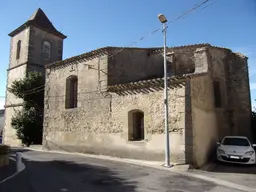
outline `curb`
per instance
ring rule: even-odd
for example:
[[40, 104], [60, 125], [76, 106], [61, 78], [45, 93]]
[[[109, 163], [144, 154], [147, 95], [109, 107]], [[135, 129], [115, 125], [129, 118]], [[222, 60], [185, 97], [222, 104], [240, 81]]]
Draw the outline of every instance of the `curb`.
[[205, 171], [209, 171], [213, 170], [213, 169], [216, 165], [216, 163], [212, 162], [210, 163], [209, 163], [201, 168], [201, 170]]
[[[13, 174], [10, 176], [6, 178], [1, 181], [0, 180], [0, 185], [13, 178], [23, 171], [25, 170], [25, 165], [21, 162], [20, 166], [18, 170], [19, 171], [17, 171]], [[16, 162], [16, 159], [12, 157], [10, 157], [8, 158]]]
[[[55, 153], [73, 155], [83, 156], [86, 157], [99, 159], [112, 161], [125, 163], [137, 165], [142, 166], [149, 167], [166, 171], [174, 172], [175, 173], [189, 177], [191, 177], [215, 183], [216, 185], [220, 185], [226, 187], [248, 192], [256, 192], [256, 189], [242, 185], [241, 185], [227, 181], [221, 180], [207, 176], [202, 175], [194, 173], [187, 172], [189, 168], [189, 165], [180, 165], [174, 164], [174, 166], [170, 168], [168, 168], [164, 167], [162, 162], [143, 161], [137, 160], [120, 158], [101, 155], [95, 155], [79, 153], [74, 153], [62, 151], [50, 151], [41, 149], [25, 148], [23, 148], [28, 150], [35, 151], [49, 153]], [[212, 169], [215, 165], [214, 163], [209, 165], [209, 169]], [[185, 166], [181, 169], [180, 166]]]

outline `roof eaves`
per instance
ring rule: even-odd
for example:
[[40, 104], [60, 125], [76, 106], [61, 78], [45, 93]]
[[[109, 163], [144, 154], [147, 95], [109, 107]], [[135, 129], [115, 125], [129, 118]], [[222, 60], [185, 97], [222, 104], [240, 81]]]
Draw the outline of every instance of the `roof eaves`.
[[232, 52], [232, 50], [228, 48], [223, 47], [215, 46], [210, 45], [211, 48], [220, 49], [227, 51]]
[[[112, 49], [117, 49], [121, 50], [120, 53], [123, 50], [127, 49], [131, 49], [148, 50], [155, 50], [160, 48], [147, 48], [129, 47], [119, 47], [111, 46], [107, 46], [105, 47], [99, 48], [79, 55], [68, 58], [67, 59], [52, 63], [45, 66], [45, 68], [51, 68], [51, 67], [64, 65], [68, 63], [77, 61], [82, 60], [84, 59], [89, 60], [96, 57], [101, 55], [108, 54], [108, 51]], [[118, 51], [117, 53], [119, 53]]]
[[102, 55], [108, 54], [107, 52], [110, 47], [104, 47], [102, 48], [96, 49], [89, 52], [84, 53], [79, 55], [68, 58], [64, 60], [59, 61], [46, 65], [45, 68], [51, 68], [57, 66], [55, 67], [60, 66], [65, 66], [65, 64], [67, 64], [78, 61], [82, 60], [86, 60], [87, 61], [94, 58], [99, 56]]
[[[202, 47], [208, 47], [212, 46], [208, 43], [203, 43], [199, 44], [193, 44], [187, 45], [177, 46], [171, 47], [167, 47], [167, 50], [171, 50], [186, 49], [190, 49]], [[158, 48], [160, 49], [154, 50], [153, 49], [152, 53], [161, 53], [165, 50], [162, 48]]]
[[208, 43], [203, 43], [199, 44], [194, 44], [186, 45], [171, 47], [167, 47], [170, 49], [176, 49], [191, 48], [197, 48], [201, 47], [212, 46]]
[[14, 36], [23, 30], [27, 27], [31, 25], [32, 21], [28, 21], [26, 22], [14, 30], [10, 33], [9, 32], [8, 36], [13, 37]]
[[[145, 80], [133, 82], [108, 86], [108, 90], [109, 92], [122, 91], [133, 89], [138, 89], [147, 87], [158, 86], [161, 84], [163, 84], [164, 78], [157, 78], [153, 79]], [[200, 76], [206, 75], [208, 73], [206, 72], [204, 73], [192, 73], [176, 76], [169, 77], [167, 78], [169, 82], [174, 83], [183, 82], [189, 79], [194, 78]]]
[[60, 37], [63, 39], [67, 38], [67, 36], [60, 32], [56, 30], [52, 31], [54, 30], [49, 30], [37, 25], [32, 23], [32, 25], [36, 27], [46, 31]]
[[19, 33], [27, 27], [30, 27], [28, 26], [32, 25], [38, 28], [39, 28], [48, 32], [56, 35], [62, 38], [63, 39], [67, 38], [67, 36], [66, 36], [62, 33], [56, 30], [52, 31], [54, 30], [49, 30], [37, 25], [32, 21], [34, 20], [29, 20], [23, 24], [16, 29], [12, 31], [12, 32], [8, 34], [11, 38], [12, 37]]

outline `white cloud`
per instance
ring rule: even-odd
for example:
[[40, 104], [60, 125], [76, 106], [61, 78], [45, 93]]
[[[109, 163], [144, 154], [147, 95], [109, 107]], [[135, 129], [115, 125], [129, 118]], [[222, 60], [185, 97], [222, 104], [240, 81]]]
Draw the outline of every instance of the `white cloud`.
[[256, 82], [252, 82], [254, 83], [250, 83], [250, 90], [255, 90], [256, 88]]
[[251, 102], [252, 110], [256, 109], [256, 101], [254, 101], [253, 98]]
[[5, 102], [5, 98], [0, 98], [0, 109], [4, 109]]

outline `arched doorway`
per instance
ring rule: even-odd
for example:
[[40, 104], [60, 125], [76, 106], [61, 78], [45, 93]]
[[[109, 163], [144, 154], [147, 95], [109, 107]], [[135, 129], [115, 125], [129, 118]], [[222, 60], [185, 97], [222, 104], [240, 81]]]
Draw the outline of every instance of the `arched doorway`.
[[139, 141], [144, 140], [144, 115], [143, 111], [137, 110], [133, 110], [128, 113], [128, 140], [131, 141]]

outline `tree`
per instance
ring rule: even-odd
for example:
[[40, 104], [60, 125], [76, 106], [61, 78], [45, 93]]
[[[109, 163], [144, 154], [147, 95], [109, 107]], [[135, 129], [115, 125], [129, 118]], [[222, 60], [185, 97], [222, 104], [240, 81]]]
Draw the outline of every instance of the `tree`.
[[37, 72], [30, 72], [27, 77], [19, 80], [14, 81], [11, 86], [8, 90], [12, 93], [17, 97], [23, 99], [23, 109], [16, 112], [16, 115], [12, 119], [11, 124], [16, 131], [17, 136], [22, 142], [24, 144], [28, 146], [33, 143], [36, 144], [41, 144], [42, 142], [43, 119], [44, 97], [44, 79], [42, 74]]

